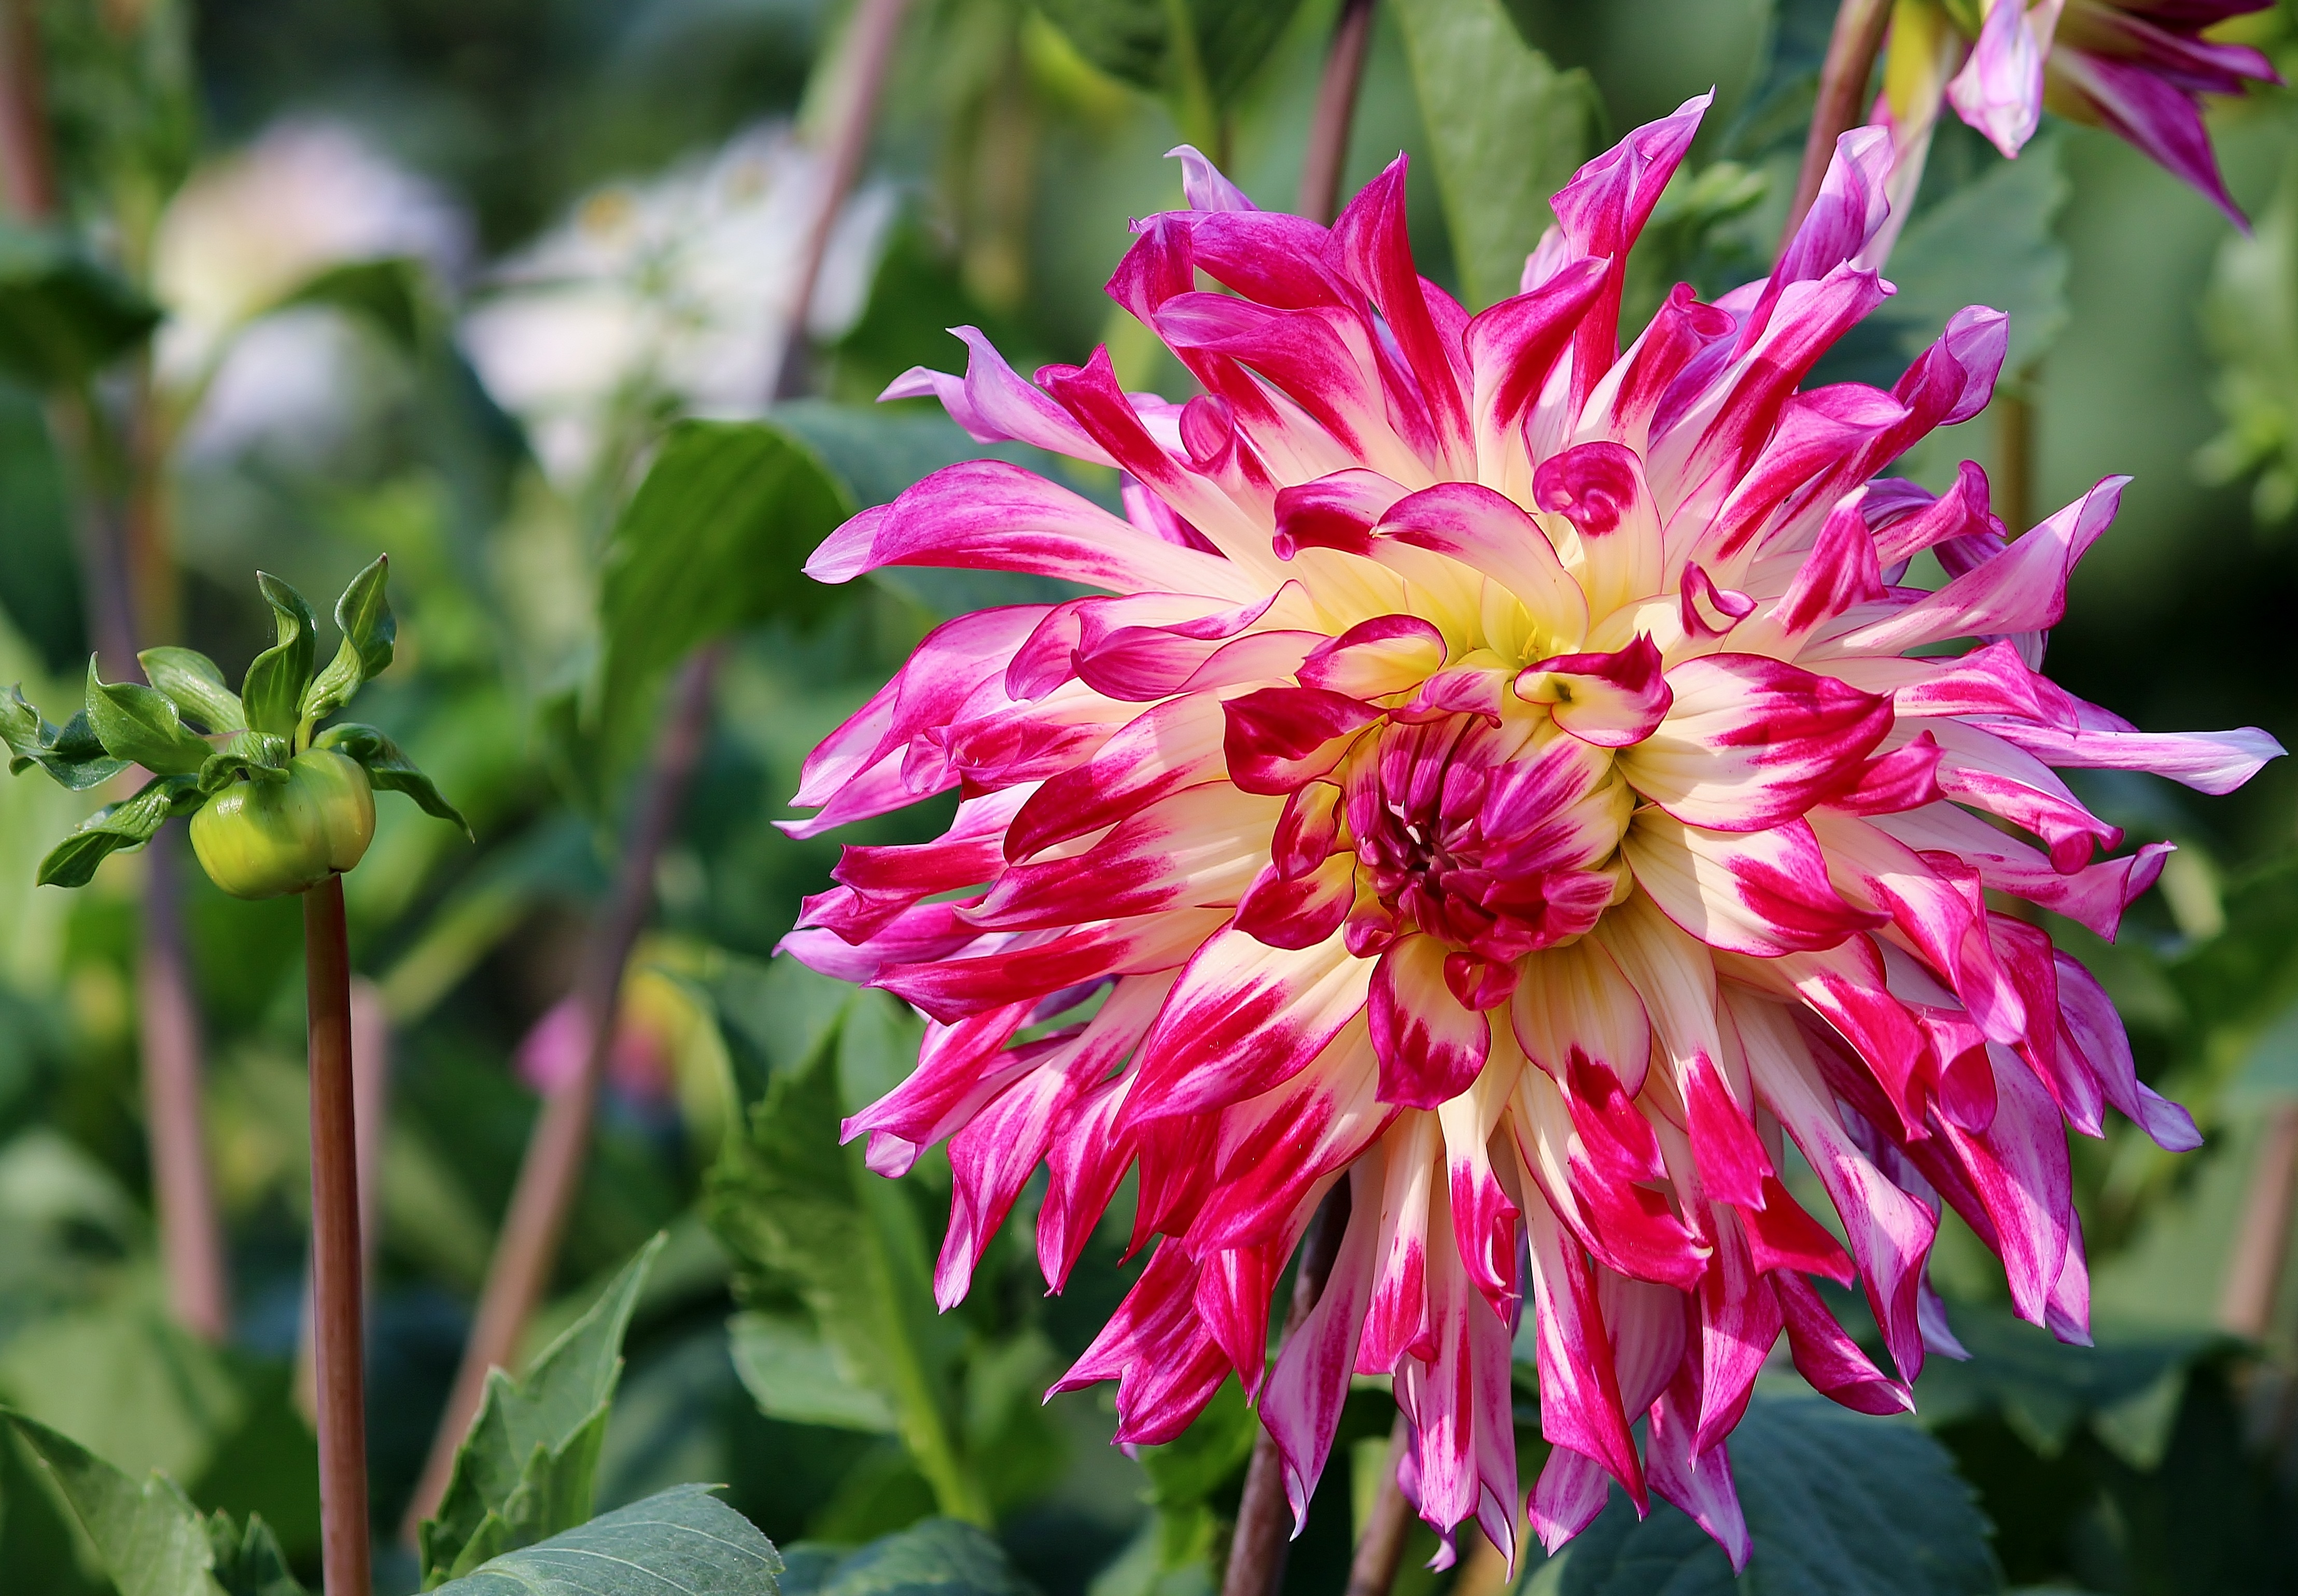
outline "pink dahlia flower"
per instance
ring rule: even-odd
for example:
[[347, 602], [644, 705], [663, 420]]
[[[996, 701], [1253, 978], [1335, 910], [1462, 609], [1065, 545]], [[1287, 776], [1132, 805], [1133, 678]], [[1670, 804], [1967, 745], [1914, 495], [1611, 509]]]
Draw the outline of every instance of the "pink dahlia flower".
[[2269, 8], [2274, 0], [1981, 0], [1983, 13], [1969, 57], [1945, 92], [1960, 116], [2013, 157], [2035, 133], [2046, 105], [2073, 120], [2105, 127], [2208, 196], [2239, 224], [2244, 219], [2224, 186], [2200, 111], [2202, 94], [2239, 95], [2250, 82], [2280, 82], [2265, 56], [2246, 45], [2207, 40], [2205, 31], [2230, 17]]
[[[2002, 315], [1963, 310], [1892, 390], [1797, 383], [1890, 288], [1855, 260], [1881, 221], [1877, 128], [1848, 134], [1823, 198], [1773, 276], [1705, 305], [1680, 286], [1624, 355], [1615, 335], [1626, 254], [1694, 133], [1704, 99], [1636, 133], [1575, 176], [1519, 295], [1474, 317], [1414, 269], [1401, 157], [1328, 227], [1262, 210], [1186, 150], [1187, 209], [1143, 222], [1110, 292], [1174, 350], [1205, 390], [1183, 405], [1120, 390], [1106, 353], [1021, 381], [971, 329], [966, 376], [911, 373], [889, 394], [936, 394], [977, 438], [1020, 440], [1124, 473], [1125, 518], [1010, 464], [954, 465], [834, 533], [808, 568], [830, 582], [897, 564], [1032, 572], [1102, 591], [952, 620], [805, 767], [801, 836], [956, 788], [956, 819], [937, 843], [851, 849], [786, 946], [814, 968], [886, 989], [928, 1016], [916, 1073], [847, 1125], [889, 1175], [946, 1138], [955, 1185], [936, 1290], [950, 1304], [1036, 1167], [1047, 1165], [1037, 1251], [1056, 1291], [1128, 1169], [1147, 1270], [1062, 1387], [1115, 1378], [1121, 1441], [1173, 1438], [1235, 1370], [1282, 1450], [1296, 1515], [1323, 1468], [1352, 1374], [1389, 1375], [1415, 1437], [1404, 1472], [1425, 1518], [1445, 1532], [1471, 1517], [1511, 1551], [1518, 1504], [1510, 1345], [1528, 1312], [1548, 1452], [1529, 1512], [1551, 1546], [1590, 1522], [1616, 1479], [1641, 1508], [1657, 1490], [1744, 1558], [1726, 1441], [1776, 1341], [1818, 1390], [1864, 1412], [1902, 1410], [1927, 1347], [1952, 1346], [1923, 1270], [1944, 1203], [2003, 1256], [2019, 1312], [2079, 1339], [2087, 1296], [2062, 1123], [2095, 1135], [2111, 1104], [2172, 1148], [2196, 1142], [2187, 1115], [2143, 1085], [2106, 994], [2013, 899], [2110, 934], [2166, 850], [2099, 859], [2122, 835], [2087, 812], [2051, 766], [2148, 769], [2224, 793], [2279, 750], [2261, 733], [2149, 734], [2063, 692], [2037, 671], [2071, 569], [2112, 515], [2118, 479], [2009, 542], [1974, 465], [1943, 496], [1874, 474], [1928, 431], [1981, 409], [2005, 347]], [[1322, 1298], [1267, 1369], [1271, 1291], [1322, 1202], [1344, 1184], [1346, 1223]], [[1830, 1314], [1813, 1279], [1863, 1285], [1895, 1370], [1880, 1370]], [[1832, 1233], [1790, 1190], [1798, 1154], [1841, 1222]], [[1953, 576], [1937, 593], [1899, 584], [1926, 548]]]

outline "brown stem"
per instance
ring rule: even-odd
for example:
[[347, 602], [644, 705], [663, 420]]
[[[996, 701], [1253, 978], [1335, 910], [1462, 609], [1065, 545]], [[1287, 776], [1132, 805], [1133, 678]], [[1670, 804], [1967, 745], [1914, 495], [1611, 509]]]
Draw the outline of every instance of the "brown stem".
[[867, 155], [878, 105], [909, 0], [860, 0], [843, 47], [838, 99], [822, 151], [824, 170], [822, 200], [812, 220], [791, 297], [789, 326], [769, 401], [789, 399], [804, 391], [808, 363], [807, 320], [827, 250], [840, 209]]
[[1393, 1425], [1380, 1484], [1368, 1520], [1356, 1546], [1344, 1596], [1387, 1596], [1397, 1576], [1412, 1518], [1412, 1509], [1399, 1483], [1399, 1470], [1410, 1436], [1408, 1422], [1401, 1411]]
[[[1260, 1428], [1250, 1459], [1220, 1596], [1274, 1596], [1282, 1583], [1289, 1541], [1290, 1507], [1285, 1486], [1282, 1457], [1269, 1430]], [[1350, 1189], [1345, 1180], [1334, 1187], [1320, 1208], [1301, 1256], [1283, 1332], [1288, 1340], [1316, 1304], [1331, 1271], [1348, 1223], [1351, 1208]]]
[[452, 1391], [401, 1530], [409, 1545], [444, 1493], [457, 1451], [478, 1408], [490, 1369], [512, 1366], [527, 1319], [549, 1282], [566, 1219], [580, 1184], [599, 1085], [604, 1078], [618, 1010], [624, 968], [651, 910], [656, 868], [673, 835], [688, 786], [707, 740], [711, 697], [724, 646], [711, 643], [690, 656], [673, 687], [671, 711], [656, 745], [606, 911], [594, 926], [580, 975], [587, 1043], [581, 1072], [549, 1097], [528, 1144]]
[[44, 82], [44, 69], [37, 0], [0, 0], [5, 10], [0, 12], [0, 189], [4, 189], [10, 210], [17, 216], [35, 222], [45, 220], [56, 211], [58, 198]]
[[1822, 67], [1813, 119], [1803, 155], [1797, 187], [1781, 234], [1781, 248], [1783, 252], [1815, 201], [1839, 136], [1863, 122], [1868, 82], [1887, 34], [1893, 0], [1841, 0]]
[[139, 1032], [154, 1202], [171, 1312], [186, 1328], [211, 1341], [223, 1341], [230, 1329], [228, 1275], [203, 1133], [199, 1018], [190, 985], [180, 912], [178, 835], [172, 825], [159, 832], [145, 848], [142, 939], [137, 974]]
[[304, 894], [311, 1123], [311, 1244], [324, 1588], [327, 1596], [370, 1596], [369, 1511], [364, 1432], [362, 1262], [348, 949], [341, 880], [333, 876]]
[[[371, 1287], [379, 1229], [377, 1207], [381, 1181], [380, 1158], [383, 1131], [387, 1113], [390, 1060], [390, 1027], [381, 991], [372, 981], [354, 976], [350, 990], [353, 1086], [363, 1284]], [[314, 1340], [314, 1302], [307, 1260], [293, 1386], [296, 1403], [306, 1418], [316, 1423], [318, 1411]]]
[[1300, 184], [1298, 207], [1301, 214], [1320, 223], [1328, 223], [1337, 212], [1352, 126], [1369, 43], [1375, 0], [1342, 0], [1318, 90]]
[[2219, 1312], [2219, 1322], [2229, 1332], [2253, 1340], [2262, 1337], [2270, 1326], [2291, 1238], [2294, 1199], [2298, 1201], [2298, 1103], [2277, 1104], [2268, 1115], [2224, 1282]]

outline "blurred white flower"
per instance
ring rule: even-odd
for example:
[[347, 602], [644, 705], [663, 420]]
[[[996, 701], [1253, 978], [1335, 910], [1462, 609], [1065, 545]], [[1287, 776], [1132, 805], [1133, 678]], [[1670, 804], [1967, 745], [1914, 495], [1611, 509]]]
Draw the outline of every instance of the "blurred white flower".
[[[585, 197], [565, 224], [508, 262], [493, 276], [497, 291], [464, 320], [461, 337], [475, 368], [497, 402], [522, 419], [548, 475], [565, 487], [578, 483], [590, 473], [619, 407], [665, 404], [683, 413], [722, 417], [756, 414], [762, 407], [788, 341], [802, 258], [822, 177], [819, 162], [781, 126], [753, 128], [708, 158], [683, 164], [650, 181], [608, 186]], [[859, 316], [895, 202], [891, 189], [864, 188], [847, 202], [836, 224], [806, 318], [812, 335], [834, 338]]]
[[153, 284], [169, 315], [156, 346], [156, 374], [163, 387], [198, 400], [184, 444], [195, 456], [236, 451], [269, 436], [291, 433], [305, 442], [340, 436], [352, 421], [359, 352], [357, 337], [338, 312], [303, 307], [272, 315], [285, 300], [329, 268], [364, 261], [411, 257], [451, 281], [468, 254], [468, 224], [459, 209], [435, 186], [389, 161], [344, 126], [305, 119], [277, 123], [250, 144], [196, 171], [170, 203], [155, 237]]

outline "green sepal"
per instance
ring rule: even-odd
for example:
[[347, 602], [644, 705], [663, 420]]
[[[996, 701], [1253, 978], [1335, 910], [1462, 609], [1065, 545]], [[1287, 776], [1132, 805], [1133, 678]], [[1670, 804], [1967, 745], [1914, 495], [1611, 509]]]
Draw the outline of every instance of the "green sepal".
[[16, 774], [37, 763], [67, 790], [80, 791], [99, 785], [128, 767], [126, 761], [109, 755], [95, 734], [83, 708], [61, 729], [50, 725], [23, 696], [20, 687], [12, 687], [0, 703], [0, 738], [11, 749], [11, 774]]
[[141, 766], [159, 775], [188, 775], [199, 771], [213, 751], [206, 742], [185, 726], [175, 703], [165, 694], [151, 687], [126, 682], [105, 684], [99, 678], [95, 658], [91, 656], [87, 670], [86, 712], [90, 727], [103, 749], [115, 757]]
[[149, 841], [169, 817], [194, 813], [206, 800], [197, 780], [190, 775], [161, 776], [128, 800], [106, 807], [85, 821], [44, 858], [37, 876], [38, 884], [79, 887], [89, 883], [99, 863], [115, 851], [136, 848]]
[[278, 640], [275, 646], [258, 655], [247, 670], [241, 694], [248, 728], [289, 737], [298, 730], [302, 701], [316, 662], [316, 621], [307, 602], [292, 586], [267, 573], [258, 572], [259, 588], [274, 612]]
[[285, 782], [289, 778], [288, 762], [293, 752], [290, 739], [272, 734], [244, 730], [235, 735], [204, 762], [197, 776], [202, 794], [211, 795], [242, 778]]
[[246, 727], [245, 712], [238, 695], [229, 689], [218, 666], [209, 657], [194, 650], [175, 646], [159, 646], [142, 651], [137, 657], [147, 680], [174, 703], [179, 712], [214, 734], [238, 732]]
[[382, 674], [393, 657], [396, 627], [386, 593], [388, 556], [379, 556], [344, 589], [334, 613], [343, 639], [335, 658], [307, 687], [301, 703], [301, 721], [307, 727], [345, 707], [364, 682]]
[[339, 752], [363, 766], [376, 788], [400, 792], [412, 798], [426, 813], [459, 826], [473, 841], [475, 837], [466, 818], [438, 792], [432, 781], [379, 729], [359, 723], [342, 723], [321, 733], [312, 745]]

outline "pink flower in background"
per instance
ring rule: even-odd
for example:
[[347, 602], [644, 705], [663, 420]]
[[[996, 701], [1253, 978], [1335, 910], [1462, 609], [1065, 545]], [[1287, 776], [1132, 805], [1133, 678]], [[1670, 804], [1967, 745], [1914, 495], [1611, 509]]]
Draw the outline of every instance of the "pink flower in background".
[[2240, 224], [2243, 218], [2224, 187], [2201, 115], [2200, 95], [2239, 95], [2250, 82], [2280, 82], [2265, 56], [2246, 45], [2207, 40], [2206, 30], [2231, 17], [2269, 8], [2271, 0], [1985, 0], [1982, 18], [1969, 57], [1945, 92], [1960, 116], [2012, 157], [2034, 136], [2046, 106], [2075, 120], [2107, 128], [2203, 193]]
[[[1105, 352], [1024, 383], [971, 329], [964, 378], [913, 371], [889, 396], [935, 395], [979, 439], [1016, 439], [1123, 473], [1125, 517], [1009, 464], [955, 465], [846, 524], [809, 565], [829, 582], [903, 564], [1066, 578], [1100, 594], [948, 621], [806, 765], [800, 836], [956, 790], [956, 819], [936, 843], [851, 849], [785, 946], [814, 968], [898, 994], [929, 1018], [916, 1073], [847, 1125], [887, 1175], [946, 1139], [955, 1183], [936, 1289], [951, 1304], [1037, 1165], [1048, 1166], [1037, 1250], [1057, 1291], [1129, 1169], [1147, 1271], [1062, 1386], [1115, 1378], [1121, 1441], [1170, 1440], [1236, 1370], [1283, 1451], [1296, 1514], [1324, 1468], [1352, 1374], [1391, 1375], [1414, 1436], [1405, 1478], [1440, 1531], [1473, 1518], [1509, 1550], [1519, 1502], [1509, 1373], [1518, 1326], [1536, 1351], [1548, 1460], [1530, 1493], [1531, 1521], [1551, 1547], [1591, 1521], [1609, 1486], [1675, 1501], [1744, 1559], [1727, 1440], [1777, 1339], [1815, 1388], [1863, 1412], [1901, 1411], [1927, 1349], [1954, 1349], [1925, 1263], [1946, 1205], [2002, 1255], [2018, 1311], [2079, 1340], [2088, 1299], [2063, 1126], [2098, 1135], [2110, 1104], [2170, 1148], [2195, 1145], [2192, 1121], [2142, 1084], [2106, 994], [2012, 899], [2110, 934], [2167, 848], [2128, 853], [2050, 767], [2145, 769], [2224, 793], [2279, 750], [2263, 733], [2144, 734], [2038, 673], [2071, 568], [2113, 514], [2117, 479], [2010, 542], [1971, 465], [1944, 496], [1876, 474], [1925, 433], [1981, 410], [2003, 358], [2005, 317], [1968, 309], [1891, 388], [1797, 388], [1821, 354], [1891, 291], [1856, 259], [1884, 221], [1885, 132], [1847, 134], [1821, 199], [1773, 276], [1704, 305], [1680, 286], [1623, 355], [1616, 331], [1627, 252], [1695, 132], [1701, 99], [1589, 164], [1563, 192], [1522, 294], [1474, 317], [1417, 274], [1407, 242], [1401, 158], [1327, 227], [1262, 210], [1186, 150], [1187, 210], [1150, 218], [1109, 286], [1203, 385], [1186, 405], [1121, 391]], [[1317, 1309], [1266, 1368], [1270, 1294], [1321, 1204], [1345, 1189], [1345, 1231]], [[1830, 1314], [1814, 1279], [1864, 1287], [1893, 1365], [1879, 1369]], [[1900, 583], [1924, 549], [1953, 579], [1934, 594]], [[1824, 1195], [1845, 1244], [1801, 1205]]]
[[[514, 1056], [520, 1081], [540, 1094], [551, 1095], [574, 1080], [583, 1068], [591, 1032], [580, 995], [571, 993], [545, 1012], [521, 1040]], [[608, 1080], [615, 1090], [635, 1103], [657, 1103], [668, 1098], [671, 1089], [671, 1041], [648, 1014], [632, 1012], [628, 1005], [618, 1019], [608, 1061]]]

